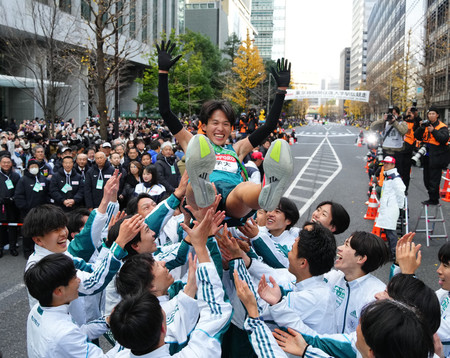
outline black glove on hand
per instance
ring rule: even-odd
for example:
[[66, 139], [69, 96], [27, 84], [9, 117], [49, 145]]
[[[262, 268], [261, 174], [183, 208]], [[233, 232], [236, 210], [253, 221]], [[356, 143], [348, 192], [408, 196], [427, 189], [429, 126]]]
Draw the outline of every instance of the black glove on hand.
[[291, 64], [292, 63], [289, 63], [287, 59], [282, 58], [281, 61], [278, 58], [276, 68], [272, 67], [271, 72], [279, 88], [280, 87], [289, 87], [290, 80]]
[[172, 59], [172, 53], [175, 47], [175, 43], [171, 44], [171, 43], [170, 39], [165, 46], [165, 42], [164, 39], [161, 43], [161, 47], [159, 47], [157, 43], [156, 46], [158, 54], [158, 66], [159, 70], [167, 71], [181, 58], [181, 54], [176, 57]]

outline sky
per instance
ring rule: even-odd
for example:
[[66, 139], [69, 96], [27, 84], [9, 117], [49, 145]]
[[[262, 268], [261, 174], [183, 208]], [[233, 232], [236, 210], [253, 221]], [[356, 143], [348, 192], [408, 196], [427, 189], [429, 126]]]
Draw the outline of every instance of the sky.
[[[351, 46], [352, 14], [352, 0], [286, 0], [287, 11], [286, 16], [286, 58], [291, 61], [294, 82], [303, 82], [308, 77], [313, 77], [321, 79], [331, 77], [339, 80], [340, 53], [343, 49]], [[307, 77], [304, 73], [311, 73]]]

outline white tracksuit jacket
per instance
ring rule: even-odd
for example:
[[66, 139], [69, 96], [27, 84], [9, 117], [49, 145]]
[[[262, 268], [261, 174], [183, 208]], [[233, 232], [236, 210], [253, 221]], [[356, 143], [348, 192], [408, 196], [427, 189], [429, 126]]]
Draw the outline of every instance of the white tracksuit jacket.
[[[192, 358], [220, 357], [221, 349], [221, 336], [228, 328], [232, 311], [231, 305], [224, 301], [224, 293], [221, 280], [213, 263], [208, 262], [198, 264], [196, 273], [198, 289], [197, 290], [197, 303], [200, 310], [200, 318], [193, 332], [191, 333], [188, 345], [179, 352], [171, 356], [169, 353], [169, 345], [167, 344], [150, 353], [138, 357], [141, 358], [181, 357]], [[136, 357], [129, 350], [125, 350], [116, 355], [117, 358]]]

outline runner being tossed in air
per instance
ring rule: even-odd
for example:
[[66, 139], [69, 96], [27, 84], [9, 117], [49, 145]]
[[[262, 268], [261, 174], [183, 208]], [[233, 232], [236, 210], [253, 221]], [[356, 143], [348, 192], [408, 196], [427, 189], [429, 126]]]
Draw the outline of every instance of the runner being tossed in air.
[[235, 114], [230, 104], [224, 101], [210, 100], [203, 104], [200, 114], [200, 120], [206, 136], [198, 134], [194, 136], [186, 130], [170, 108], [168, 84], [168, 71], [182, 56], [172, 57], [175, 46], [169, 40], [166, 45], [164, 40], [160, 46], [156, 45], [158, 53], [159, 79], [158, 95], [160, 113], [166, 124], [186, 154], [186, 169], [189, 175], [190, 183], [187, 188], [186, 197], [187, 203], [194, 208], [210, 206], [214, 201], [216, 191], [223, 197], [218, 210], [225, 210], [228, 216], [239, 219], [260, 208], [270, 211], [276, 208], [284, 192], [292, 174], [293, 166], [292, 157], [288, 143], [282, 139], [274, 141], [266, 154], [264, 163], [265, 179], [262, 186], [253, 182], [244, 181], [245, 171], [242, 161], [246, 155], [267, 138], [277, 125], [286, 93], [290, 80], [290, 63], [283, 59], [277, 61], [277, 68], [271, 71], [277, 83], [277, 90], [275, 99], [265, 124], [244, 139], [239, 141], [232, 145], [225, 144], [230, 135], [235, 118]]

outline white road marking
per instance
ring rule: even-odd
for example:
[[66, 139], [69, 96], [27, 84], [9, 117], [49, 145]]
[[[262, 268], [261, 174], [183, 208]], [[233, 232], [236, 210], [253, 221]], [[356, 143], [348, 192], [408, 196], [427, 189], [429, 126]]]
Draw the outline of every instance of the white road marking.
[[5, 291], [1, 293], [0, 294], [0, 301], [1, 301], [12, 295], [20, 290], [26, 286], [24, 285], [26, 284], [20, 283]]
[[[309, 209], [312, 204], [332, 181], [340, 172], [342, 169], [342, 164], [328, 138], [328, 132], [325, 137], [320, 143], [314, 152], [297, 175], [293, 182], [288, 188], [284, 196], [290, 197], [291, 193], [297, 186], [298, 182], [302, 181], [307, 182], [313, 182], [321, 185], [318, 189], [314, 189], [314, 193], [299, 210], [300, 217]], [[334, 158], [334, 162], [327, 159], [323, 159], [319, 162], [330, 165], [337, 165], [337, 167], [331, 175], [311, 174], [313, 173], [306, 172], [308, 168], [310, 168], [313, 160], [316, 156], [319, 151], [325, 143], [328, 144]], [[302, 176], [306, 174], [309, 175], [314, 175], [328, 178], [324, 181], [321, 181], [305, 178]], [[291, 196], [294, 200], [297, 198], [294, 194]], [[304, 200], [298, 200], [302, 202]]]

